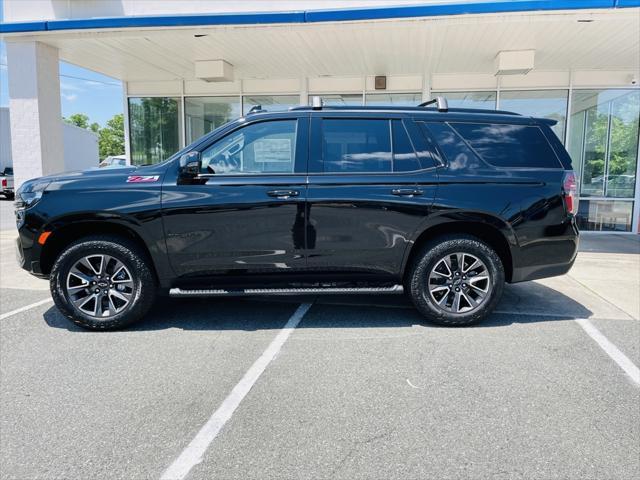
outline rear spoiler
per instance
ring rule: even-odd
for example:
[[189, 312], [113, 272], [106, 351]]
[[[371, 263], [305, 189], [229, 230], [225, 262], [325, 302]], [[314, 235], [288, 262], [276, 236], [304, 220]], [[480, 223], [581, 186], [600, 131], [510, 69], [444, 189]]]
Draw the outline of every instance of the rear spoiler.
[[557, 120], [546, 118], [542, 118], [534, 117], [533, 119], [538, 122], [550, 126], [550, 127], [555, 125], [559, 122]]

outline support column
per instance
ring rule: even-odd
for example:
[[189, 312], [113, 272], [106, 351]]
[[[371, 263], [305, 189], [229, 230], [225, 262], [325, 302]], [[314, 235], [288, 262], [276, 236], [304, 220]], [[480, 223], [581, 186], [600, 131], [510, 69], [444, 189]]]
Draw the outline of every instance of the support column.
[[8, 66], [9, 96], [12, 158], [16, 189], [27, 179], [60, 172], [64, 170], [64, 154], [61, 111], [58, 49], [40, 42], [18, 42], [6, 41]]

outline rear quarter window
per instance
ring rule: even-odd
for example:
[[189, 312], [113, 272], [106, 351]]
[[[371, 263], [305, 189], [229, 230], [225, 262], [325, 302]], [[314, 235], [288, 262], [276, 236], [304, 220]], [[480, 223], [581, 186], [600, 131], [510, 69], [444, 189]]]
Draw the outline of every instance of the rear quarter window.
[[469, 123], [459, 123], [453, 122], [449, 124], [474, 150], [484, 161], [496, 167], [547, 168], [563, 168], [556, 155], [540, 128], [536, 126], [511, 124]]

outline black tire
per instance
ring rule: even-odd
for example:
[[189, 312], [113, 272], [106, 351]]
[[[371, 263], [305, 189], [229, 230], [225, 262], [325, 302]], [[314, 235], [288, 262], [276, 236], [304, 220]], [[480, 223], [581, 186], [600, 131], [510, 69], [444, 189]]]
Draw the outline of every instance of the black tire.
[[[53, 265], [50, 277], [50, 288], [53, 299], [59, 310], [72, 322], [84, 328], [94, 330], [111, 330], [123, 328], [139, 320], [147, 313], [154, 302], [157, 289], [157, 283], [147, 255], [133, 242], [123, 237], [112, 235], [96, 235], [82, 238], [69, 245], [59, 256]], [[67, 289], [67, 280], [70, 270], [83, 258], [92, 255], [107, 255], [121, 262], [130, 272], [132, 285], [129, 303], [122, 311], [105, 318], [101, 318], [87, 314], [75, 307], [71, 301]]]
[[[501, 297], [504, 285], [504, 269], [500, 258], [492, 248], [478, 238], [468, 235], [457, 234], [438, 237], [424, 246], [414, 259], [409, 269], [406, 283], [409, 294], [416, 308], [428, 319], [434, 323], [446, 326], [469, 326], [480, 322], [495, 308]], [[462, 253], [474, 256], [483, 262], [490, 279], [486, 282], [488, 293], [475, 309], [469, 303], [470, 311], [454, 313], [440, 307], [429, 291], [430, 274], [440, 261], [444, 258], [455, 253]], [[455, 293], [451, 289], [442, 296], [448, 295], [450, 299]]]

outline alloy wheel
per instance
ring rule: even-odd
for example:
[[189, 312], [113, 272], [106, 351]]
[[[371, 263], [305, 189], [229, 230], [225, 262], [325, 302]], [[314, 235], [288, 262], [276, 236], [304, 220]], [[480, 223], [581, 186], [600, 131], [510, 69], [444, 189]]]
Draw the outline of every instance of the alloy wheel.
[[428, 284], [429, 294], [437, 307], [449, 313], [458, 314], [465, 313], [475, 310], [485, 303], [489, 296], [491, 285], [491, 277], [486, 265], [477, 257], [468, 253], [456, 252], [447, 255], [436, 262], [429, 275]]
[[124, 311], [131, 303], [134, 290], [134, 281], [130, 272], [124, 264], [116, 258], [105, 254], [87, 255], [77, 261], [69, 271], [66, 281], [66, 288], [69, 299], [74, 308], [86, 315], [101, 318], [109, 318]]

